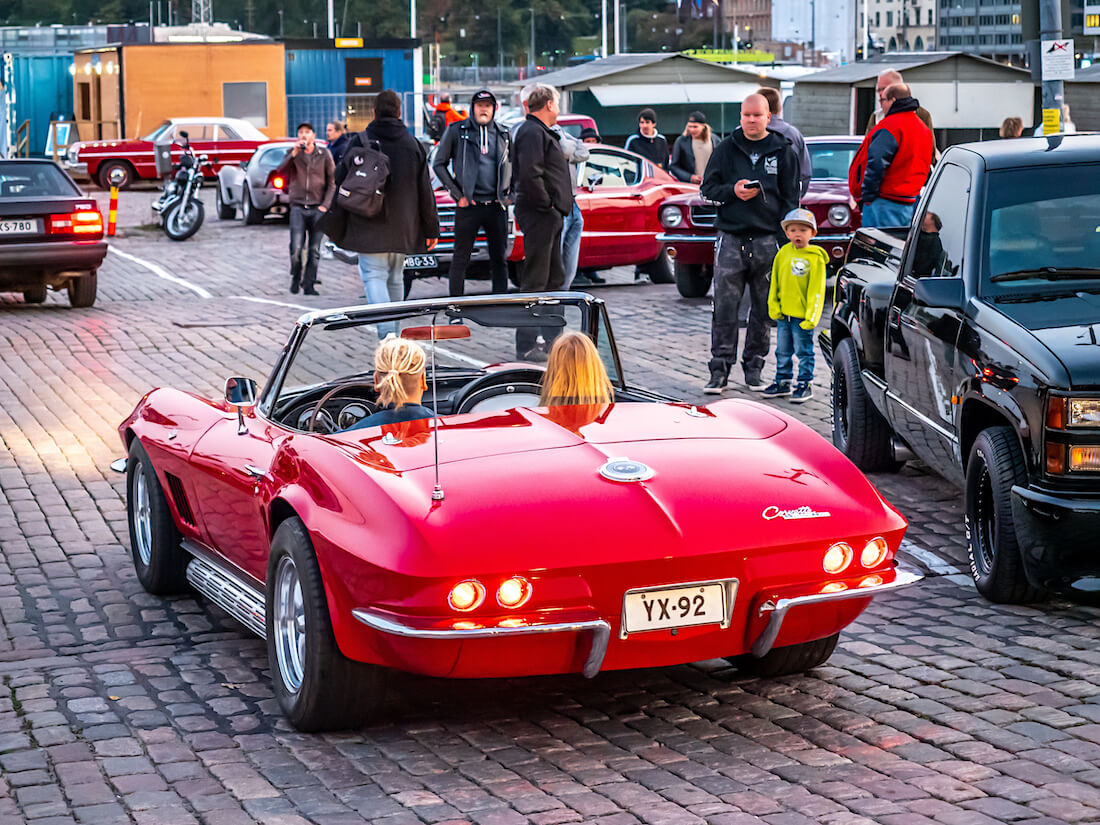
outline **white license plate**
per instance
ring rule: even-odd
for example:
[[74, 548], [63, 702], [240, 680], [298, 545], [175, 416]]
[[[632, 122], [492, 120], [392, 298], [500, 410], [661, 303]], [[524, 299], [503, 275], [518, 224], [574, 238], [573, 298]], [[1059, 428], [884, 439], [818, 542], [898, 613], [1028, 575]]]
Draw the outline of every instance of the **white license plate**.
[[27, 234], [35, 234], [39, 232], [37, 220], [29, 219], [5, 219], [0, 221], [0, 234], [4, 235]]
[[438, 267], [438, 258], [434, 255], [411, 255], [405, 257], [404, 264], [404, 269], [434, 269]]
[[[708, 624], [726, 624], [726, 618], [729, 614], [727, 607], [727, 584], [722, 582], [713, 582], [654, 589], [644, 589], [629, 591], [625, 594], [622, 627], [622, 634]], [[733, 598], [732, 588], [728, 598]]]

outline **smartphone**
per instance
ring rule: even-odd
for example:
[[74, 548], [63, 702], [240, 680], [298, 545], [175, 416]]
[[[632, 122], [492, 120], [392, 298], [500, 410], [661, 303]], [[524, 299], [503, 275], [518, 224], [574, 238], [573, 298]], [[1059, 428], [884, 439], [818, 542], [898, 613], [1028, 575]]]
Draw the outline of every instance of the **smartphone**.
[[744, 183], [743, 186], [746, 189], [760, 189], [761, 185], [758, 180], [749, 180]]

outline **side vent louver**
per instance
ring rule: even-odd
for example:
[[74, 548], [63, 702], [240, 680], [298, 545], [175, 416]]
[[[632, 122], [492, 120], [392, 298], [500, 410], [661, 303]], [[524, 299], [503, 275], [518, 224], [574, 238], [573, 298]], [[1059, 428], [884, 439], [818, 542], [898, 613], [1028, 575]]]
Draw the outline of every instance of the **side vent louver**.
[[171, 474], [165, 473], [169, 490], [178, 513], [182, 521], [191, 526], [195, 526], [195, 521], [194, 516], [188, 502], [182, 483], [179, 478]]

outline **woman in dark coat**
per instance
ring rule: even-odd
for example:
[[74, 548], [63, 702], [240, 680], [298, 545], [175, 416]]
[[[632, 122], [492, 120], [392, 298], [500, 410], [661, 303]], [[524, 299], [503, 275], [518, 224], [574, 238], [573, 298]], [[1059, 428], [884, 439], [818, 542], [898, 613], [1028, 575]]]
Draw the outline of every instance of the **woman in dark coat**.
[[700, 183], [711, 153], [718, 142], [717, 136], [712, 133], [703, 113], [698, 110], [690, 114], [683, 134], [677, 138], [673, 146], [669, 170], [679, 181]]

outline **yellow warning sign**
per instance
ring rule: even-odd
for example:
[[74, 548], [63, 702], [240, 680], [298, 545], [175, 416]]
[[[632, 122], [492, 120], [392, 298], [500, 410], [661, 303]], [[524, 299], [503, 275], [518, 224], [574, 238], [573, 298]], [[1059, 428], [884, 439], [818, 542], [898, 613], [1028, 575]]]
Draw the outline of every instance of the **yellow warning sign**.
[[1055, 134], [1061, 131], [1060, 114], [1060, 109], [1056, 108], [1044, 108], [1042, 111], [1043, 135]]
[[335, 48], [363, 48], [363, 38], [335, 38]]

